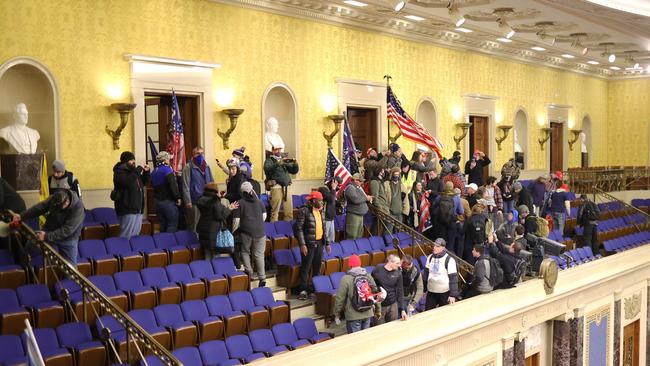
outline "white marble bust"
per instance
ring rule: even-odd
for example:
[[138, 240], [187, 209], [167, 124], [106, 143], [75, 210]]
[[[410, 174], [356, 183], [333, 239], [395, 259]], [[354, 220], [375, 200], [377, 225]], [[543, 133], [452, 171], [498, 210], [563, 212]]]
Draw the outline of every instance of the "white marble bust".
[[0, 129], [0, 139], [4, 139], [12, 150], [11, 153], [26, 154], [32, 154], [36, 153], [38, 140], [40, 139], [40, 135], [37, 130], [27, 127], [28, 117], [28, 111], [26, 106], [23, 102], [16, 105], [14, 113], [14, 119], [12, 123], [6, 127]]
[[518, 138], [518, 134], [516, 128], [514, 131], [514, 151], [518, 153], [524, 152], [519, 142]]
[[284, 153], [285, 144], [282, 138], [278, 133], [279, 123], [275, 117], [271, 117], [266, 120], [266, 131], [264, 135], [264, 145], [266, 151], [272, 151], [273, 148], [281, 148]]
[[581, 144], [581, 151], [582, 153], [586, 153], [588, 152], [586, 144], [586, 134], [583, 132], [581, 132], [579, 136], [580, 136]]

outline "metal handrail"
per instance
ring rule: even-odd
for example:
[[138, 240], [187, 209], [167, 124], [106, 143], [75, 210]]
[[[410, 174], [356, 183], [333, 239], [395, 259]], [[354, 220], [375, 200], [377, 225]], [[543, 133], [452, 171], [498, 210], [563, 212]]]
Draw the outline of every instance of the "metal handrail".
[[[422, 242], [432, 247], [434, 243], [416, 230], [382, 211], [373, 204], [369, 203], [368, 206], [371, 212], [380, 219], [390, 222], [393, 226], [398, 228], [399, 231], [408, 233], [412, 238], [417, 239], [413, 241], [418, 247], [418, 249], [424, 253], [419, 243]], [[474, 274], [474, 266], [467, 262], [450, 251], [446, 251], [450, 256], [456, 260], [459, 269], [461, 269], [470, 274]]]
[[[66, 260], [46, 242], [38, 240], [34, 231], [28, 226], [21, 221], [18, 231], [31, 240], [41, 250], [44, 259], [54, 265], [69, 279], [73, 280], [91, 300], [91, 302], [97, 302], [102, 309], [117, 320], [124, 328], [127, 333], [127, 351], [130, 346], [128, 339], [130, 333], [136, 345], [139, 340], [154, 356], [158, 357], [163, 364], [169, 366], [182, 366], [182, 363], [172, 355], [170, 351], [165, 348], [153, 338], [142, 328], [127, 314], [113, 302], [91, 282]], [[0, 220], [8, 223], [12, 221], [14, 214], [11, 210], [3, 210], [0, 214]]]
[[641, 214], [647, 218], [645, 219], [650, 219], [650, 214], [647, 213], [635, 207], [630, 204], [619, 199], [600, 189], [595, 187], [593, 187], [594, 191], [595, 191], [594, 195], [594, 201], [595, 199], [595, 194], [599, 194], [611, 200], [618, 202], [622, 204], [626, 207], [635, 211]]

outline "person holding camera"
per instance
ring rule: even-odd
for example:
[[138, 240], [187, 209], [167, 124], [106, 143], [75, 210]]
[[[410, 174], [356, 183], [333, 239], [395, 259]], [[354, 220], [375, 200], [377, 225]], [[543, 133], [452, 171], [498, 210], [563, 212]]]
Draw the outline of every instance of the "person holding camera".
[[490, 159], [483, 152], [479, 150], [475, 150], [472, 158], [466, 162], [465, 168], [465, 172], [468, 176], [468, 184], [474, 183], [478, 186], [484, 186], [483, 168], [491, 163]]
[[140, 166], [136, 166], [135, 155], [129, 151], [125, 151], [120, 156], [120, 161], [114, 166], [113, 170], [114, 174], [113, 178], [114, 188], [111, 194], [111, 198], [114, 202], [116, 211], [120, 225], [120, 236], [128, 239], [132, 236], [140, 234], [144, 209], [144, 198], [145, 186], [149, 178], [150, 169], [148, 165]]
[[339, 186], [342, 182], [342, 178], [336, 176], [329, 180], [324, 187], [320, 187], [319, 191], [322, 195], [325, 206], [324, 209], [325, 233], [326, 238], [329, 243], [333, 243], [335, 240], [335, 225], [334, 221], [336, 216], [337, 195], [339, 190]]
[[299, 166], [295, 159], [289, 158], [282, 154], [282, 147], [272, 146], [272, 152], [267, 158], [264, 164], [264, 170], [266, 177], [266, 188], [270, 193], [271, 215], [271, 222], [278, 221], [280, 208], [281, 205], [284, 201], [284, 219], [290, 222], [293, 218], [293, 211], [292, 196], [290, 186], [292, 182], [290, 174], [297, 174], [299, 170]]

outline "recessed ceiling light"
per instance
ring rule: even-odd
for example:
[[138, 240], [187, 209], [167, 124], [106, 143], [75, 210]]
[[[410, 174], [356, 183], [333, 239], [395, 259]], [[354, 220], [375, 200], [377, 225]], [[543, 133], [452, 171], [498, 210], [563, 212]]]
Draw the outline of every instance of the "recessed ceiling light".
[[454, 7], [449, 10], [449, 14], [452, 19], [452, 20], [456, 27], [461, 27], [466, 21], [466, 20], [462, 14], [461, 15], [457, 8], [458, 7]]
[[420, 21], [425, 20], [425, 18], [415, 15], [407, 15], [404, 17], [414, 21]]
[[599, 62], [591, 60], [590, 60], [586, 62], [590, 64], [593, 65], [599, 65]]
[[497, 41], [504, 42], [504, 43], [508, 43], [512, 42], [512, 40], [505, 38], [497, 38]]
[[608, 61], [611, 63], [615, 62], [616, 58], [616, 55], [613, 53], [608, 56]]
[[474, 31], [471, 30], [466, 28], [460, 27], [459, 27], [454, 30], [465, 33], [470, 33]]
[[566, 58], [571, 59], [575, 58], [575, 56], [568, 54], [563, 54], [562, 57]]
[[391, 2], [391, 6], [395, 12], [398, 12], [402, 10], [406, 5], [407, 0], [394, 0]]
[[344, 3], [353, 6], [360, 7], [364, 7], [368, 5], [368, 4], [359, 1], [351, 0], [345, 0]]
[[535, 46], [531, 48], [532, 50], [539, 51], [546, 51], [546, 49], [542, 47], [536, 46]]
[[637, 61], [633, 66], [634, 69], [636, 69], [640, 68], [640, 65]]
[[619, 70], [622, 68], [615, 66], [611, 66], [610, 69], [613, 70]]

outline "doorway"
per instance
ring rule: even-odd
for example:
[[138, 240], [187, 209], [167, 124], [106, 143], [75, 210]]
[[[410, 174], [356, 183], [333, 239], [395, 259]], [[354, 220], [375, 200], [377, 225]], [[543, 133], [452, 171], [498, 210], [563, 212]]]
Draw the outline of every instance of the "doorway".
[[[488, 117], [478, 116], [470, 116], [469, 119], [471, 125], [469, 133], [469, 156], [470, 158], [475, 150], [479, 150], [485, 153], [488, 158], [493, 158], [488, 155], [489, 149], [489, 121]], [[484, 183], [489, 175], [489, 170], [488, 166], [483, 166], [483, 181]], [[463, 169], [464, 165], [461, 165], [461, 169]]]
[[563, 171], [563, 144], [564, 140], [563, 133], [563, 123], [555, 122], [551, 122], [550, 126], [552, 130], [550, 140], [550, 172]]
[[527, 366], [539, 366], [540, 364], [540, 355], [539, 353], [535, 353], [535, 354], [525, 358], [525, 362], [524, 365]]
[[371, 147], [380, 151], [378, 137], [378, 110], [373, 108], [348, 107], [347, 110], [348, 121], [351, 133], [355, 144], [364, 152]]
[[[146, 158], [147, 163], [153, 166], [153, 159], [147, 139], [150, 136], [157, 151], [166, 150], [170, 135], [172, 108], [172, 98], [171, 94], [152, 93], [145, 93], [145, 132]], [[183, 126], [185, 149], [186, 155], [184, 159], [191, 155], [192, 148], [199, 145], [199, 96], [190, 96], [177, 94], [176, 96], [180, 111], [181, 121]], [[152, 224], [158, 222], [155, 211], [154, 199], [151, 184], [150, 182], [146, 187], [147, 207], [147, 215]]]
[[639, 352], [640, 322], [641, 321], [637, 320], [624, 327], [623, 333], [623, 365], [628, 366], [639, 366]]

